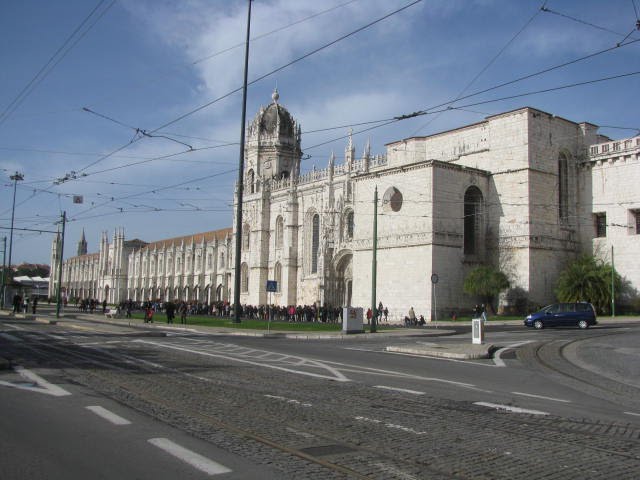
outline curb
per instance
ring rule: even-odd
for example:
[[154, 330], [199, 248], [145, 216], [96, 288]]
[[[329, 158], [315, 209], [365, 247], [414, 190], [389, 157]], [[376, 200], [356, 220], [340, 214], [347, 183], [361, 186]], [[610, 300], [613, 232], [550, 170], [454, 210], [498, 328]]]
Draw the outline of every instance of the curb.
[[469, 346], [453, 345], [444, 345], [430, 348], [401, 346], [387, 346], [386, 351], [397, 353], [403, 353], [433, 357], [468, 360], [477, 359], [484, 359], [491, 358], [491, 352], [496, 348], [491, 344], [485, 345], [473, 345]]

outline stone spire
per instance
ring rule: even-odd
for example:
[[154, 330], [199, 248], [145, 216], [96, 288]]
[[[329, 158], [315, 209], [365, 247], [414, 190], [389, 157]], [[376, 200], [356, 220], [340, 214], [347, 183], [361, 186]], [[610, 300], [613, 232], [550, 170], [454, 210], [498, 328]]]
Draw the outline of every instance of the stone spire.
[[364, 171], [367, 172], [369, 171], [370, 163], [370, 139], [368, 139], [366, 144], [365, 147], [362, 160]]
[[335, 167], [335, 155], [333, 150], [329, 159], [328, 173], [328, 177], [330, 182], [333, 180]]
[[84, 229], [83, 228], [80, 241], [78, 242], [77, 253], [78, 256], [85, 255], [87, 254], [87, 243], [86, 241]]
[[351, 172], [355, 156], [355, 148], [353, 144], [353, 139], [352, 137], [353, 131], [350, 127], [348, 137], [348, 142], [347, 146], [345, 150], [345, 164], [347, 165], [347, 169]]

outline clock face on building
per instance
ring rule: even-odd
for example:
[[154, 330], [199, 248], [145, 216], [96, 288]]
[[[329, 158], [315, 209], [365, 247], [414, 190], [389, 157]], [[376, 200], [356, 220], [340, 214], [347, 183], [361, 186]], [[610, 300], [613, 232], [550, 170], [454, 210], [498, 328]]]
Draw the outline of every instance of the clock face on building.
[[385, 192], [383, 196], [383, 209], [386, 211], [390, 211], [397, 212], [401, 210], [403, 202], [403, 197], [401, 192], [395, 187], [389, 187]]

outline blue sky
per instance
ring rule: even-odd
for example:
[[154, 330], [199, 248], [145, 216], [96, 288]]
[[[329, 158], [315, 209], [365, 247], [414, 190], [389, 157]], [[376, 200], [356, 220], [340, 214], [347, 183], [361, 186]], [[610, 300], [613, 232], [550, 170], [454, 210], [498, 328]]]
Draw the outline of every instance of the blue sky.
[[[240, 91], [174, 122], [182, 116], [242, 86], [243, 46], [245, 36], [247, 1], [226, 0], [25, 0], [0, 2], [0, 56], [3, 60], [0, 87], [0, 235], [9, 237], [13, 186], [9, 176], [18, 170], [26, 178], [17, 187], [12, 263], [49, 263], [52, 234], [24, 230], [54, 230], [63, 210], [68, 216], [65, 257], [73, 255], [84, 228], [91, 253], [97, 251], [101, 232], [124, 228], [127, 239], [156, 240], [232, 226], [232, 190], [237, 177], [242, 96]], [[365, 127], [353, 127], [358, 156], [370, 138], [373, 153], [384, 153], [384, 144], [406, 137], [431, 134], [482, 120], [485, 116], [529, 105], [577, 122], [588, 121], [603, 126], [600, 132], [613, 138], [634, 137], [640, 127], [640, 74], [551, 92], [479, 104], [509, 96], [640, 71], [640, 40], [640, 32], [635, 29], [640, 0], [425, 0], [249, 86], [247, 120], [270, 101], [274, 86], [280, 91], [280, 101], [303, 126], [304, 170], [325, 167], [333, 150], [339, 163], [343, 156], [349, 124], [386, 119], [433, 107], [518, 78], [607, 49], [611, 51], [551, 72], [448, 104], [454, 107], [442, 113], [417, 117], [360, 133]], [[407, 4], [412, 0], [254, 0], [251, 49], [249, 75], [250, 82]], [[84, 204], [73, 204], [72, 195], [83, 195]], [[136, 129], [156, 133], [142, 139]], [[72, 171], [79, 178], [58, 182]], [[312, 130], [341, 127], [314, 134]]]

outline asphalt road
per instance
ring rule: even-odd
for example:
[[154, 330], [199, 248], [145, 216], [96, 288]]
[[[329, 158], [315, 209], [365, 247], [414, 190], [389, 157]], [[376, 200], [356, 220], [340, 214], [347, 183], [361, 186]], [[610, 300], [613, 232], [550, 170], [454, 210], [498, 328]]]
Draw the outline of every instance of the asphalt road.
[[345, 340], [292, 340], [215, 335], [165, 329], [157, 325], [145, 330], [79, 320], [51, 324], [0, 317], [0, 353], [25, 369], [0, 371], [0, 461], [9, 478], [313, 478], [602, 478], [638, 478], [640, 474], [640, 404], [637, 359], [640, 328], [636, 323], [609, 324], [584, 331], [568, 329], [529, 330], [515, 326], [489, 326], [486, 339], [500, 348], [491, 360], [459, 361], [394, 354], [384, 351], [389, 343], [470, 342], [470, 332], [444, 337], [355, 337]]

